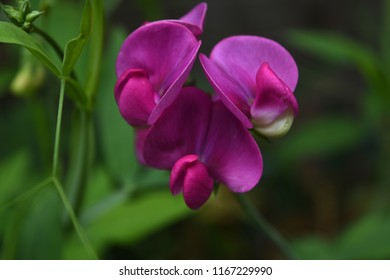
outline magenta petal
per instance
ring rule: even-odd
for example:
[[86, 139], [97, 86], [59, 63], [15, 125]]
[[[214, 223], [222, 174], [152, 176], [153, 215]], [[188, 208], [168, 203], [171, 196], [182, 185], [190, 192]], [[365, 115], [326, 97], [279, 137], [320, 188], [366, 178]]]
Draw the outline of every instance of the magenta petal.
[[207, 166], [210, 174], [218, 181], [222, 182], [230, 189], [235, 192], [246, 192], [253, 188], [259, 181], [262, 174], [263, 165], [261, 153], [256, 143], [251, 135], [248, 131], [242, 124], [219, 100], [214, 103], [212, 117], [209, 126], [209, 131], [204, 144], [204, 148], [201, 159]]
[[238, 81], [245, 90], [255, 91], [256, 87], [256, 75], [259, 68], [263, 63], [268, 63], [279, 78], [294, 92], [298, 78], [298, 70], [295, 61], [286, 49], [276, 42], [266, 38], [255, 36], [232, 36], [220, 41], [213, 49], [210, 55], [210, 59], [220, 66], [225, 72], [230, 74], [230, 76]]
[[256, 77], [257, 87], [258, 91], [251, 109], [251, 115], [257, 125], [268, 125], [276, 119], [288, 109], [291, 108], [295, 115], [298, 110], [296, 99], [292, 92], [288, 87], [273, 71], [267, 63], [263, 63], [259, 69]]
[[165, 109], [172, 104], [172, 102], [176, 99], [188, 76], [191, 70], [197, 54], [201, 44], [201, 42], [199, 41], [185, 59], [179, 60], [175, 68], [167, 75], [166, 79], [162, 85], [161, 89], [163, 93], [161, 98], [156, 107], [152, 112], [148, 121], [149, 124], [153, 124]]
[[125, 120], [131, 125], [136, 126], [146, 126], [150, 114], [156, 106], [154, 97], [155, 95], [152, 87], [144, 71], [139, 69], [129, 69], [120, 76], [115, 86], [115, 98], [119, 108], [120, 112]]
[[168, 107], [177, 95], [186, 79], [192, 66], [201, 43], [196, 38], [189, 29], [181, 24], [167, 21], [160, 21], [147, 24], [139, 28], [128, 36], [122, 46], [118, 56], [116, 66], [117, 76], [120, 77], [123, 73], [129, 69], [142, 69], [148, 76], [150, 82], [157, 97], [157, 103], [156, 110], [152, 112], [151, 119], [148, 123], [153, 123], [165, 108]]
[[171, 192], [176, 195], [183, 191], [184, 200], [189, 208], [193, 209], [198, 209], [207, 201], [211, 194], [213, 189], [213, 180], [210, 176], [205, 165], [198, 160], [198, 156], [191, 154], [192, 155], [187, 155], [179, 159], [174, 165], [171, 173], [170, 184]]
[[244, 90], [234, 79], [214, 62], [201, 53], [199, 57], [207, 78], [215, 91], [218, 95], [221, 100], [225, 105], [247, 128], [251, 128], [252, 124], [249, 119], [250, 115], [250, 106], [249, 106], [252, 96], [248, 96], [249, 93]]
[[137, 158], [140, 163], [145, 165], [146, 164], [144, 159], [143, 156], [144, 144], [149, 128], [136, 128], [135, 131], [135, 149]]
[[188, 27], [194, 34], [197, 38], [198, 37], [202, 34], [205, 16], [207, 9], [207, 4], [203, 2], [194, 7], [194, 8], [178, 20]]
[[185, 87], [171, 106], [166, 109], [154, 124], [147, 135], [144, 146], [144, 159], [147, 164], [156, 168], [171, 169], [176, 161], [183, 156], [190, 154], [197, 154], [201, 146], [206, 132], [212, 104], [208, 95], [199, 89], [192, 87]]
[[180, 61], [185, 60], [190, 61], [193, 50], [199, 43], [192, 33], [187, 28], [180, 24], [166, 21], [157, 21], [142, 26], [130, 34], [124, 42], [119, 52], [116, 64], [116, 69], [118, 78], [124, 71], [130, 68], [137, 68], [142, 69], [148, 74], [152, 84], [156, 89], [160, 87], [169, 73], [173, 70]]

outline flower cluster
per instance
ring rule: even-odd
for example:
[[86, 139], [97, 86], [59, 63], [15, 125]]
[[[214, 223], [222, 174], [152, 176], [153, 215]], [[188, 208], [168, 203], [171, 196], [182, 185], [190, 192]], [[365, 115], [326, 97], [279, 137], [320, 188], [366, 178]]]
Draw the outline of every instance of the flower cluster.
[[232, 191], [240, 193], [251, 190], [259, 181], [262, 175], [263, 165], [261, 153], [249, 130], [250, 128], [266, 137], [281, 136], [288, 131], [298, 110], [296, 100], [293, 94], [298, 78], [297, 66], [289, 53], [277, 43], [265, 38], [254, 36], [233, 36], [223, 40], [215, 46], [209, 57], [200, 54], [200, 60], [207, 78], [217, 95], [210, 96], [201, 89], [184, 85], [199, 51], [207, 5], [202, 2], [178, 20], [163, 20], [144, 24], [128, 36], [120, 50], [117, 61], [116, 68], [118, 78], [115, 88], [115, 98], [122, 116], [136, 131], [136, 149], [139, 161], [144, 164], [155, 168], [171, 170], [170, 183], [171, 192], [175, 195], [182, 193], [187, 206], [196, 210], [207, 201], [213, 190], [215, 183], [222, 183]]

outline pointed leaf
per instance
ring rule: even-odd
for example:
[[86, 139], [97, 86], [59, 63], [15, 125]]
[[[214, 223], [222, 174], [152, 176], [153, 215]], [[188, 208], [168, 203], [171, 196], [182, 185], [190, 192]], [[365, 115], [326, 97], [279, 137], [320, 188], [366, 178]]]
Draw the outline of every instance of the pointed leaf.
[[9, 23], [5, 22], [0, 22], [0, 42], [4, 43], [15, 44], [25, 47], [36, 57], [48, 68], [57, 76], [59, 77], [61, 76], [59, 68], [53, 60], [36, 39], [24, 31], [17, 27]]
[[[89, 97], [93, 97], [96, 95], [100, 76], [103, 57], [104, 35], [104, 9], [103, 5], [102, 0], [92, 0], [93, 5], [92, 14], [92, 20], [93, 30], [91, 30], [88, 53], [87, 74], [86, 82], [87, 81], [85, 88], [86, 90], [86, 95]], [[108, 0], [103, 2], [109, 2]]]
[[79, 58], [84, 47], [89, 37], [91, 31], [92, 21], [92, 5], [90, 0], [86, 0], [83, 12], [82, 17], [79, 36], [69, 41], [65, 47], [63, 64], [62, 65], [62, 74], [66, 77], [70, 75], [76, 63]]

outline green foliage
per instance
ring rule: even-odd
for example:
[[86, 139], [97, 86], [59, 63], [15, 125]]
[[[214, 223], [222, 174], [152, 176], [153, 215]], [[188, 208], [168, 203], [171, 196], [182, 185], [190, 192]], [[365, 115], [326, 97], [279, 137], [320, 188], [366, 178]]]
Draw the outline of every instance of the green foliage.
[[63, 61], [62, 66], [62, 77], [68, 77], [73, 70], [74, 66], [78, 60], [85, 45], [89, 37], [91, 31], [92, 25], [92, 6], [91, 1], [87, 0], [85, 3], [84, 11], [83, 11], [81, 24], [80, 28], [80, 32], [79, 36], [67, 42], [65, 48]]
[[[85, 225], [86, 232], [96, 250], [101, 253], [106, 249], [108, 244], [133, 244], [143, 238], [160, 229], [169, 225], [175, 221], [187, 216], [192, 212], [178, 199], [175, 198], [165, 190], [164, 191], [154, 192], [146, 194], [128, 201], [124, 201], [103, 213], [100, 217], [89, 224]], [[77, 239], [74, 237], [68, 241], [64, 255], [64, 259], [79, 259], [87, 258]]]
[[0, 22], [0, 42], [3, 43], [15, 44], [20, 45], [26, 48], [57, 76], [59, 77], [61, 72], [57, 64], [44, 49], [38, 41], [33, 37], [24, 31], [17, 27], [9, 23], [5, 22]]
[[[44, 9], [45, 13], [34, 11], [27, 3], [20, 9], [4, 7], [14, 25], [0, 20], [0, 42], [24, 47], [53, 74], [46, 77], [45, 84], [37, 93], [22, 100], [8, 94], [7, 90], [19, 64], [10, 56], [6, 58], [8, 64], [0, 66], [0, 89], [1, 109], [0, 128], [2, 145], [0, 164], [0, 257], [4, 259], [87, 259], [95, 257], [94, 250], [102, 258], [112, 245], [133, 248], [143, 240], [190, 216], [194, 212], [189, 211], [181, 199], [172, 197], [168, 189], [169, 172], [148, 169], [140, 165], [134, 149], [135, 133], [120, 116], [113, 94], [116, 79], [115, 62], [119, 49], [130, 30], [123, 30], [115, 23], [105, 22], [123, 1], [86, 0], [82, 3], [77, 1], [54, 1]], [[272, 177], [283, 177], [286, 167], [301, 168], [306, 159], [337, 160], [338, 169], [344, 165], [340, 156], [346, 152], [363, 157], [362, 161], [375, 162], [382, 170], [371, 170], [369, 181], [370, 190], [363, 190], [367, 198], [366, 212], [348, 219], [348, 226], [341, 227], [330, 236], [323, 233], [303, 232], [299, 238], [290, 238], [297, 255], [305, 259], [389, 259], [390, 247], [387, 241], [390, 231], [390, 216], [384, 205], [371, 205], [380, 200], [387, 204], [390, 161], [388, 111], [390, 104], [390, 1], [386, 0], [384, 28], [378, 50], [337, 33], [314, 31], [294, 31], [289, 34], [290, 42], [302, 51], [318, 58], [310, 69], [318, 70], [328, 63], [333, 67], [353, 67], [365, 80], [364, 90], [356, 95], [358, 107], [353, 115], [347, 110], [335, 115], [331, 112], [321, 112], [312, 119], [297, 118], [296, 126], [284, 140], [279, 140], [280, 148], [271, 156], [277, 158], [277, 167], [265, 174], [262, 184], [273, 184], [265, 178], [273, 171]], [[216, 221], [231, 231], [237, 230], [252, 249], [253, 230], [239, 228], [231, 221], [237, 209], [232, 203], [222, 210], [214, 205], [200, 215], [198, 221]], [[132, 3], [147, 21], [163, 18], [162, 1], [149, 0]], [[314, 199], [330, 199], [310, 193], [316, 186], [304, 187], [306, 178], [285, 177], [282, 181], [301, 188], [287, 191], [301, 192], [301, 197], [309, 196], [313, 204], [320, 203]], [[305, 99], [306, 73], [299, 64], [301, 75], [299, 98]], [[346, 186], [353, 191], [336, 195], [348, 197], [347, 201], [352, 205], [355, 184]], [[290, 226], [297, 220], [298, 225], [304, 218], [289, 219], [289, 213], [282, 213]], [[59, 81], [61, 94], [66, 93], [69, 98], [58, 102], [58, 89]], [[211, 235], [208, 245], [220, 237]], [[362, 146], [373, 143], [360, 155]], [[254, 240], [265, 247], [262, 237]], [[207, 85], [206, 79], [201, 79], [198, 84]], [[345, 183], [342, 178], [331, 178], [331, 182], [339, 180]], [[351, 82], [341, 77], [343, 85]], [[215, 195], [224, 196], [222, 190]], [[155, 248], [144, 246], [146, 251]], [[267, 214], [275, 212], [270, 207]], [[189, 234], [191, 244], [194, 237]], [[221, 238], [228, 241], [237, 239]]]
[[22, 1], [18, 1], [18, 7], [14, 7], [9, 5], [2, 5], [0, 2], [0, 7], [2, 8], [4, 12], [11, 22], [20, 27], [24, 30], [29, 32], [30, 31], [32, 27], [32, 23], [40, 16], [45, 12], [41, 11], [31, 10], [31, 5], [29, 1], [30, 0], [24, 0]]
[[[0, 190], [0, 215], [3, 222], [0, 227], [0, 237], [4, 238], [0, 245], [1, 257], [7, 259], [57, 259], [63, 256], [70, 258], [92, 258], [95, 250], [99, 253], [114, 243], [133, 244], [139, 240], [168, 225], [186, 217], [190, 212], [180, 200], [173, 198], [166, 187], [168, 180], [168, 174], [139, 167], [134, 150], [134, 133], [121, 118], [113, 97], [113, 90], [116, 79], [113, 63], [127, 33], [117, 28], [112, 28], [108, 48], [104, 51], [104, 13], [102, 0], [86, 0], [81, 16], [80, 33], [75, 37], [68, 39], [76, 26], [63, 23], [74, 17], [80, 5], [73, 2], [58, 2], [47, 14], [46, 23], [49, 27], [47, 33], [37, 28], [41, 41], [10, 23], [0, 22], [0, 42], [17, 44], [26, 48], [57, 76], [61, 82], [53, 156], [53, 170], [51, 175], [33, 187], [26, 178], [32, 168], [30, 155], [25, 151], [10, 151], [11, 156], [7, 157], [0, 164], [1, 185]], [[51, 58], [51, 52], [61, 53], [61, 46], [65, 46], [60, 68], [56, 60]], [[47, 169], [36, 167], [37, 177], [45, 178]], [[74, 103], [68, 109], [69, 104], [62, 100], [65, 91]], [[40, 104], [39, 96], [31, 96], [35, 104]], [[4, 86], [11, 78], [4, 75], [2, 82]], [[65, 147], [69, 147], [70, 153], [63, 153]], [[41, 45], [47, 40], [47, 48]], [[63, 113], [71, 118], [63, 118]], [[97, 168], [96, 159], [100, 162]], [[63, 129], [64, 125], [69, 131]]]
[[301, 258], [306, 259], [389, 259], [390, 255], [390, 245], [388, 241], [388, 237], [390, 234], [390, 216], [383, 213], [373, 212], [366, 215], [352, 224], [341, 234], [335, 238], [329, 240], [317, 237], [309, 237], [296, 241], [294, 245]]
[[[103, 84], [99, 79], [100, 77], [102, 65], [105, 29], [104, 22], [104, 12], [103, 5], [102, 1], [96, 0], [92, 0], [92, 11], [94, 15], [92, 24], [93, 28], [91, 36], [91, 41], [89, 45], [89, 53], [86, 71], [87, 72], [85, 89], [87, 98], [89, 99], [89, 108], [94, 107], [95, 97], [98, 90], [98, 86]], [[112, 1], [114, 4], [110, 4], [114, 6], [116, 1]]]

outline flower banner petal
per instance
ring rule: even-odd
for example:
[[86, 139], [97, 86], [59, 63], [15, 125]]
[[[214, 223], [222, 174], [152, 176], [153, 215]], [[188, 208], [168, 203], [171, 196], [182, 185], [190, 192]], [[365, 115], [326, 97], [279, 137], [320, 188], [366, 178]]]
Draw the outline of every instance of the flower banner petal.
[[247, 36], [235, 36], [229, 37], [219, 42], [213, 49], [210, 55], [210, 59], [220, 66], [227, 73], [234, 79], [239, 82], [245, 91], [250, 91], [254, 93], [256, 88], [256, 75], [259, 68], [263, 63], [268, 63], [279, 78], [294, 92], [298, 79], [298, 70], [295, 61], [287, 50], [278, 43], [269, 39], [257, 36]]
[[142, 26], [129, 35], [123, 44], [118, 55], [116, 66], [117, 76], [120, 77], [123, 73], [129, 69], [142, 69], [148, 76], [150, 82], [156, 95], [156, 112], [152, 111], [149, 122], [150, 124], [154, 122], [162, 112], [166, 108], [173, 102], [184, 83], [194, 62], [196, 55], [201, 43], [188, 28], [181, 24], [167, 21], [159, 21], [146, 24]]

